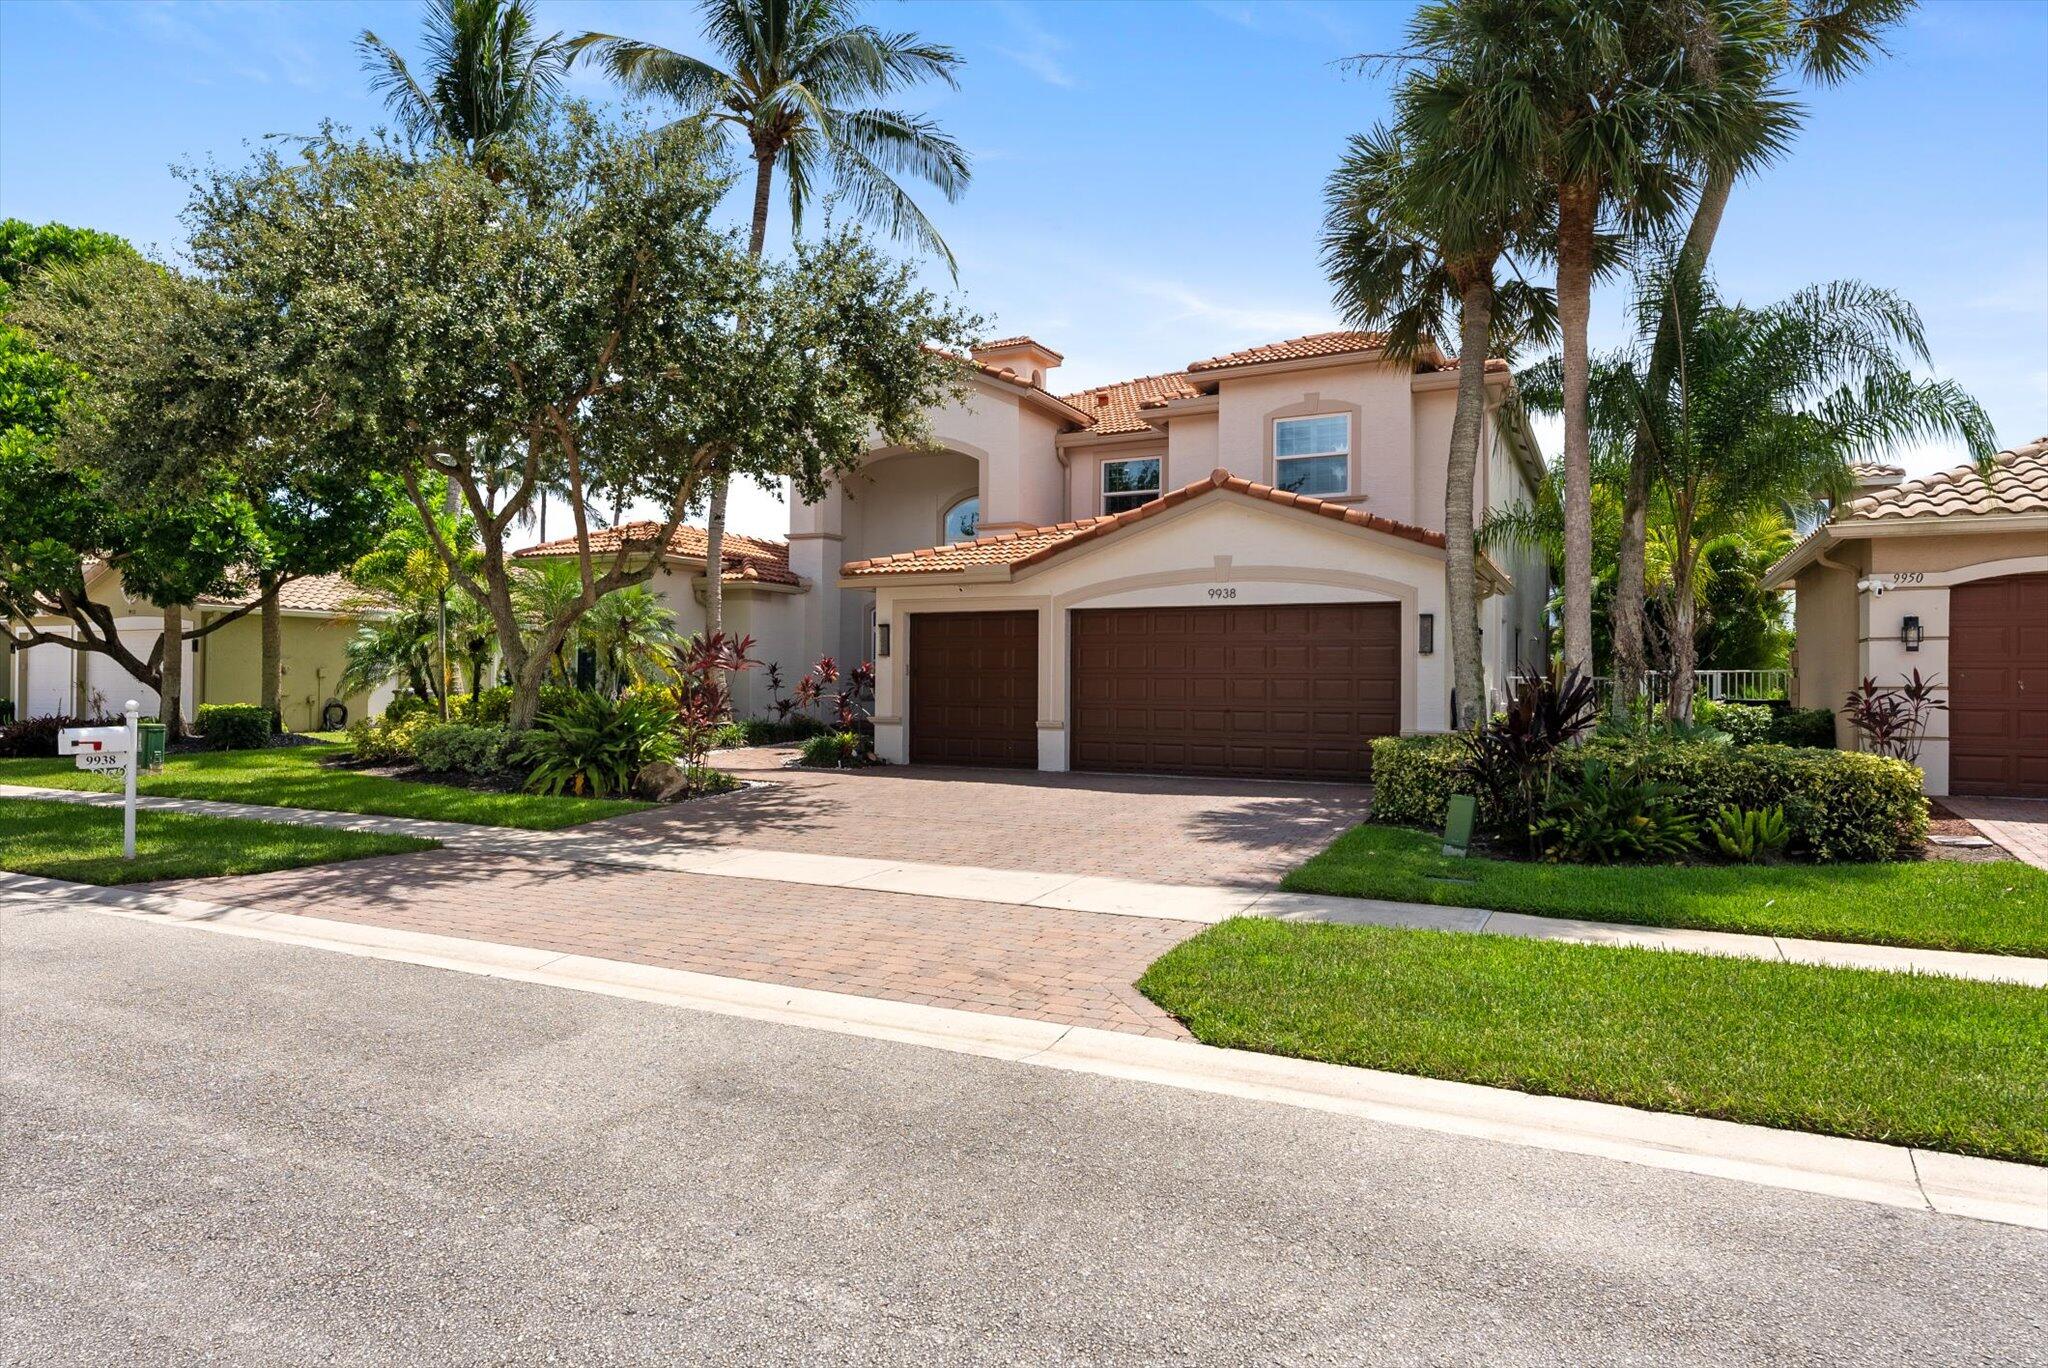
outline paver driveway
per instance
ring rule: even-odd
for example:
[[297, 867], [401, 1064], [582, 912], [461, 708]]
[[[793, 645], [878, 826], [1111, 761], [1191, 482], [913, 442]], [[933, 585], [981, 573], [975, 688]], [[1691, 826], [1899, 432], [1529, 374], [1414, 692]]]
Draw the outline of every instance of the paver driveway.
[[789, 750], [764, 748], [720, 753], [717, 765], [761, 785], [719, 798], [640, 813], [602, 823], [603, 829], [658, 832], [693, 841], [738, 844], [756, 848], [1126, 878], [1149, 882], [1267, 887], [1366, 815], [1370, 791], [1364, 786], [925, 767], [825, 771], [788, 768]]
[[[245, 877], [172, 884], [180, 893], [233, 904], [509, 943], [824, 990], [1161, 1035], [1185, 1034], [1130, 986], [1151, 960], [1201, 927], [1191, 922], [620, 867], [565, 859], [445, 850]], [[728, 796], [633, 815], [584, 828], [706, 844], [1184, 883], [1265, 888], [1364, 814], [1368, 793], [1355, 787], [908, 768], [831, 772], [784, 769], [785, 751], [728, 752], [719, 761], [758, 785]]]

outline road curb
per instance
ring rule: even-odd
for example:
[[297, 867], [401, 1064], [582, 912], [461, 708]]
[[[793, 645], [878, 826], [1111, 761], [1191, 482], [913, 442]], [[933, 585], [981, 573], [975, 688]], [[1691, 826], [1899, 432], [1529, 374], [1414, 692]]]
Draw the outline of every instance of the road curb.
[[524, 947], [225, 905], [167, 894], [0, 875], [0, 903], [63, 904], [121, 916], [838, 1033], [901, 1042], [1031, 1065], [1319, 1110], [1378, 1122], [1954, 1216], [2048, 1229], [2048, 1168], [1513, 1091], [1044, 1022], [770, 984]]

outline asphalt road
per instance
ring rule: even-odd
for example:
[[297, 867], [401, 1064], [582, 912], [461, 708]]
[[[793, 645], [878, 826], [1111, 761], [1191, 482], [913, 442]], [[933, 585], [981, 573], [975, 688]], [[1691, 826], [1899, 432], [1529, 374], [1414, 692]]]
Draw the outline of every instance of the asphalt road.
[[0, 912], [0, 1362], [835, 1362], [2028, 1363], [2048, 1357], [2048, 1238], [2033, 1232], [1363, 1123], [1349, 1119], [62, 910]]

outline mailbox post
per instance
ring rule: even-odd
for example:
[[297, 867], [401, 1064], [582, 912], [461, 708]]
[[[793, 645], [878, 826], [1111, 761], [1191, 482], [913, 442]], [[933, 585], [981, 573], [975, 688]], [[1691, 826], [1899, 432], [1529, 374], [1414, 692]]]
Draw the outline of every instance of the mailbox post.
[[135, 839], [137, 792], [137, 763], [139, 756], [139, 704], [134, 700], [128, 700], [124, 709], [125, 722], [122, 726], [75, 728], [61, 730], [58, 740], [59, 755], [73, 754], [77, 768], [88, 772], [109, 773], [121, 770], [124, 780], [123, 859], [135, 858]]

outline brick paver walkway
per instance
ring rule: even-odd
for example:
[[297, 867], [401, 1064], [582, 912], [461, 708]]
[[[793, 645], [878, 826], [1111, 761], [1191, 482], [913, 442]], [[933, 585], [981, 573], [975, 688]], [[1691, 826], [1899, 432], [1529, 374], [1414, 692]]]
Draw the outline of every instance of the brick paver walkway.
[[765, 982], [1178, 1038], [1187, 1033], [1130, 985], [1155, 957], [1202, 928], [1192, 923], [603, 866], [555, 860], [443, 850], [229, 879], [162, 884], [165, 891], [223, 903], [617, 959]]
[[2039, 868], [2048, 869], [2048, 801], [2012, 798], [1950, 796], [1939, 800], [1952, 812], [1971, 821], [1988, 837], [2012, 852], [2015, 857]]
[[1266, 888], [1366, 815], [1371, 790], [1358, 786], [905, 767], [826, 771], [787, 768], [788, 750], [725, 751], [713, 758], [722, 767], [762, 785], [741, 792], [610, 820], [584, 830], [657, 832], [683, 839], [778, 850], [1125, 878], [1149, 882]]

